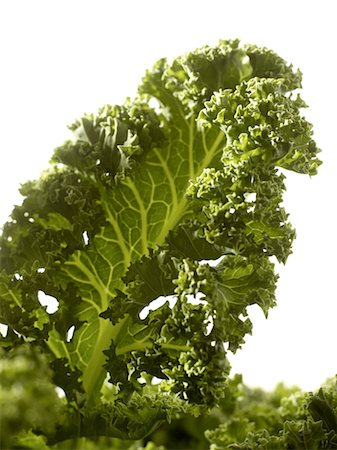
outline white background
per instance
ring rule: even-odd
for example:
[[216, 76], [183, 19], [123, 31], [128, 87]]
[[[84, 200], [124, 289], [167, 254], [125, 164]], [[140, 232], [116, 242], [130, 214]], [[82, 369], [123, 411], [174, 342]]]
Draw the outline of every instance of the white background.
[[337, 82], [336, 47], [337, 42], [335, 0], [309, 1], [283, 1], [151, 0], [146, 1], [82, 0], [53, 1], [43, 0], [1, 0], [0, 8], [0, 224], [5, 223], [14, 203], [21, 202], [17, 191], [20, 183], [36, 177], [47, 164], [54, 148], [62, 143], [68, 135], [66, 126], [86, 112], [94, 112], [105, 103], [122, 103], [126, 96], [133, 96], [142, 75], [161, 56], [173, 57], [206, 44], [215, 45], [219, 39], [240, 38], [242, 42], [271, 48], [304, 73], [302, 98], [310, 105], [305, 115], [314, 124], [315, 138], [322, 151], [323, 166], [316, 178], [290, 174], [285, 204], [298, 236], [287, 265], [280, 270], [281, 276], [278, 287], [278, 304], [266, 321], [260, 312], [252, 310], [255, 326], [253, 336], [248, 338], [244, 349], [232, 358], [233, 370], [242, 372], [247, 383], [270, 388], [280, 380], [313, 390], [328, 377], [337, 373], [336, 280], [336, 181]]

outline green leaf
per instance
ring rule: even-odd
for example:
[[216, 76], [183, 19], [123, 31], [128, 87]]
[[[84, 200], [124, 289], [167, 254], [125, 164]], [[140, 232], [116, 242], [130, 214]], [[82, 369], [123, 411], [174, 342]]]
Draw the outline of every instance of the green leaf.
[[[73, 140], [56, 149], [49, 169], [36, 181], [26, 183], [21, 189], [24, 199], [22, 205], [16, 207], [0, 238], [0, 262], [2, 270], [0, 284], [0, 319], [32, 346], [42, 348], [54, 372], [54, 379], [65, 391], [68, 403], [68, 424], [59, 424], [58, 432], [62, 439], [72, 438], [78, 433], [98, 433], [92, 424], [103, 434], [124, 437], [129, 424], [135, 431], [144, 418], [144, 424], [133, 436], [144, 433], [162, 421], [191, 409], [197, 411], [213, 406], [221, 397], [229, 369], [225, 348], [235, 352], [251, 329], [246, 307], [256, 302], [266, 313], [275, 303], [275, 276], [269, 258], [275, 256], [284, 263], [290, 253], [294, 232], [281, 205], [285, 185], [279, 167], [314, 175], [319, 164], [311, 126], [299, 113], [304, 103], [290, 92], [300, 86], [300, 75], [272, 52], [252, 46], [243, 46], [237, 41], [221, 41], [213, 48], [206, 46], [169, 63], [163, 58], [144, 76], [136, 98], [120, 106], [105, 105], [97, 114], [86, 115], [70, 127], [74, 134]], [[58, 300], [58, 310], [49, 315], [38, 301], [39, 290]], [[106, 380], [109, 376], [114, 394], [107, 401]], [[155, 307], [152, 301], [170, 295], [170, 301]], [[146, 408], [139, 398], [147, 391], [149, 404]], [[219, 258], [223, 260], [214, 267], [204, 261]], [[151, 310], [144, 319], [139, 316], [144, 308]], [[136, 413], [132, 401], [145, 410]], [[174, 399], [167, 408], [161, 409], [168, 398]], [[49, 438], [56, 443], [57, 435]]]

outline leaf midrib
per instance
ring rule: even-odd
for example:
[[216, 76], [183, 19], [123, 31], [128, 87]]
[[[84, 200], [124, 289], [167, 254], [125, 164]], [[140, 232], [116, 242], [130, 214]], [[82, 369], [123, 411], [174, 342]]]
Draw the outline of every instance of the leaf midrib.
[[[105, 377], [106, 371], [103, 367], [106, 360], [103, 352], [108, 349], [112, 341], [117, 339], [118, 333], [122, 331], [126, 319], [125, 317], [119, 321], [117, 325], [112, 325], [110, 321], [99, 318], [99, 336], [90, 360], [84, 372], [83, 379], [84, 388], [87, 393], [89, 403], [93, 401], [97, 392], [100, 388]], [[205, 148], [204, 129], [198, 134], [202, 140], [205, 151], [205, 157], [196, 169], [193, 152], [195, 137], [195, 119], [191, 119], [189, 126], [188, 159], [189, 157], [189, 179], [193, 181], [196, 177], [200, 175], [205, 167], [207, 167], [214, 157], [222, 140], [224, 139], [224, 133], [220, 130], [210, 149]], [[170, 213], [169, 217], [158, 236], [156, 244], [160, 246], [163, 244], [169, 232], [179, 223], [186, 212], [187, 204], [187, 200], [186, 196], [182, 196], [179, 202], [177, 196]], [[147, 245], [145, 249], [144, 235], [143, 238], [143, 248], [144, 255], [148, 250]], [[169, 173], [168, 175], [168, 183], [173, 177], [167, 166]], [[126, 183], [132, 186], [132, 179], [126, 181]], [[137, 200], [138, 204], [141, 201], [140, 196]], [[144, 226], [144, 217], [142, 222]]]

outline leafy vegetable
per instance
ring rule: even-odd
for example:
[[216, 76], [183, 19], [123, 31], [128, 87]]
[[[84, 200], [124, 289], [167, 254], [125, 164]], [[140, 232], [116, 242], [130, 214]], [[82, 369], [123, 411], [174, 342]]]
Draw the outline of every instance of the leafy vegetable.
[[[5, 224], [0, 242], [0, 321], [10, 328], [1, 342], [7, 364], [23, 346], [42, 354], [54, 385], [66, 392], [62, 412], [53, 429], [28, 421], [27, 432], [44, 437], [48, 445], [65, 440], [99, 436], [140, 439], [163, 423], [185, 413], [197, 415], [216, 404], [223, 394], [229, 370], [226, 353], [238, 350], [251, 328], [246, 306], [258, 304], [266, 315], [275, 302], [276, 277], [271, 256], [284, 263], [290, 253], [294, 232], [281, 205], [285, 178], [283, 169], [314, 175], [319, 164], [311, 126], [299, 113], [306, 104], [291, 92], [300, 87], [301, 75], [270, 50], [249, 45], [241, 46], [238, 41], [220, 41], [219, 46], [202, 48], [168, 63], [164, 58], [142, 79], [137, 98], [120, 106], [105, 106], [96, 114], [86, 115], [71, 126], [75, 138], [55, 150], [50, 167], [39, 179], [22, 186], [23, 204], [14, 208], [10, 221]], [[52, 313], [41, 304], [43, 295], [52, 296], [59, 307]], [[160, 306], [151, 302], [163, 296], [167, 301]], [[23, 395], [32, 400], [29, 387]], [[2, 439], [9, 440], [5, 427]]]
[[[20, 444], [30, 438], [24, 433], [31, 428], [42, 428], [48, 432], [52, 432], [55, 427], [58, 415], [61, 411], [62, 405], [61, 401], [58, 397], [51, 379], [50, 369], [46, 363], [44, 356], [39, 354], [34, 347], [29, 347], [25, 344], [11, 351], [6, 355], [3, 349], [0, 349], [1, 362], [0, 369], [0, 407], [1, 443], [3, 449], [8, 449], [14, 437]], [[32, 436], [32, 442], [36, 444], [35, 448], [43, 449], [44, 442], [43, 439], [38, 441]], [[22, 432], [23, 436], [19, 436]]]
[[337, 378], [328, 380], [317, 392], [303, 392], [294, 388], [293, 392], [280, 384], [274, 392], [268, 393], [258, 389], [250, 389], [241, 384], [236, 384], [236, 400], [235, 405], [230, 414], [223, 414], [223, 422], [215, 430], [207, 431], [206, 435], [211, 442], [210, 450], [233, 449], [231, 450], [272, 449], [278, 450], [287, 449], [337, 449]]

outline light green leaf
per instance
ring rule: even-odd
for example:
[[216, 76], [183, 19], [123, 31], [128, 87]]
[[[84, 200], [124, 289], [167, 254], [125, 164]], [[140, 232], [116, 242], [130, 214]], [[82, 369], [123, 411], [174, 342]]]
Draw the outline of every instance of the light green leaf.
[[[59, 423], [58, 433], [65, 439], [93, 433], [137, 438], [163, 421], [184, 412], [214, 406], [222, 396], [229, 369], [225, 348], [235, 352], [251, 329], [246, 307], [258, 303], [266, 314], [275, 303], [275, 276], [271, 256], [285, 263], [295, 234], [281, 205], [285, 184], [278, 167], [314, 175], [319, 164], [311, 126], [300, 114], [304, 102], [291, 96], [291, 91], [300, 87], [300, 75], [271, 51], [241, 44], [237, 41], [222, 41], [213, 48], [207, 46], [168, 62], [163, 58], [143, 78], [137, 97], [121, 106], [105, 106], [95, 114], [86, 115], [71, 126], [75, 138], [55, 150], [50, 169], [36, 181], [26, 183], [21, 190], [24, 200], [14, 211], [0, 238], [0, 262], [2, 270], [0, 281], [0, 321], [11, 327], [6, 346], [19, 345], [13, 335], [42, 348], [53, 370], [55, 381], [66, 393], [68, 404], [67, 422]], [[58, 310], [49, 316], [37, 300], [40, 289], [57, 300]], [[107, 395], [105, 380], [109, 377], [114, 394]], [[220, 257], [221, 263], [208, 264], [205, 260]], [[59, 437], [50, 436], [52, 443]], [[152, 303], [156, 298], [162, 305]]]

